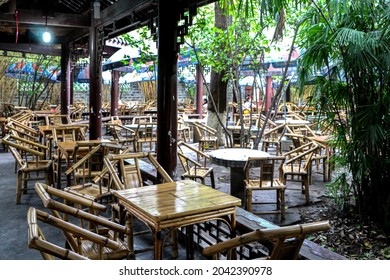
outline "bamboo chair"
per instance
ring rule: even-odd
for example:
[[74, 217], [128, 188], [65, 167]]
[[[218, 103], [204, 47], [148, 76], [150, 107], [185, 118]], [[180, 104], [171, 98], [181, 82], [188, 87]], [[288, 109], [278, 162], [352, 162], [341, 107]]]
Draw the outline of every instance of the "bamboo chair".
[[110, 200], [111, 196], [110, 187], [110, 179], [106, 176], [102, 176], [98, 184], [93, 182], [93, 180], [96, 176], [100, 175], [104, 168], [104, 156], [110, 153], [117, 154], [122, 151], [122, 146], [110, 143], [102, 143], [100, 144], [83, 142], [79, 142], [76, 146], [72, 157], [73, 159], [73, 163], [71, 167], [65, 171], [65, 176], [73, 175], [73, 185], [67, 186], [64, 190], [87, 198], [94, 201], [101, 201], [104, 199]]
[[131, 145], [133, 147], [133, 151], [136, 151], [137, 141], [136, 135], [135, 131], [121, 124], [117, 123], [113, 122], [115, 123], [108, 123], [107, 126], [113, 138], [114, 139], [112, 140], [121, 145], [127, 146]]
[[82, 127], [77, 125], [61, 125], [57, 126], [52, 127], [52, 135], [54, 143], [61, 141], [61, 142], [68, 141], [81, 141], [85, 140], [85, 132], [84, 132]]
[[[22, 193], [27, 193], [28, 189], [28, 182], [43, 180], [49, 185], [53, 184], [52, 160], [44, 160], [45, 150], [47, 147], [35, 142], [29, 141], [23, 138], [21, 138], [9, 134], [4, 138], [2, 139], [2, 143], [8, 146], [18, 166], [17, 171], [16, 201], [16, 204], [20, 204]], [[20, 153], [21, 150], [29, 159], [24, 159]], [[18, 143], [10, 140], [13, 138], [21, 142]]]
[[[285, 192], [286, 186], [279, 177], [275, 178], [275, 166], [278, 161], [284, 160], [284, 156], [271, 156], [267, 157], [249, 157], [244, 168], [246, 176], [244, 181], [245, 185], [245, 202], [246, 210], [256, 214], [265, 214], [276, 213], [281, 215], [281, 220], [285, 220]], [[259, 198], [262, 200], [258, 202], [253, 202], [253, 191], [259, 191], [263, 192], [266, 191], [271, 192], [275, 191], [275, 201], [269, 201], [269, 199], [264, 200], [264, 196]], [[256, 211], [253, 210], [253, 204], [276, 204], [276, 209]]]
[[136, 151], [138, 152], [142, 152], [144, 144], [148, 144], [149, 146], [149, 151], [153, 151], [154, 149], [155, 144], [157, 141], [157, 123], [153, 122], [140, 122], [135, 132], [136, 138]]
[[107, 208], [106, 206], [91, 200], [42, 184], [36, 183], [35, 189], [42, 201], [45, 208], [51, 211], [51, 215], [61, 221], [79, 228], [84, 231], [93, 233], [98, 235], [105, 240], [106, 244], [112, 243], [115, 247], [102, 248], [106, 245], [102, 243], [95, 244], [94, 240], [85, 240], [76, 235], [65, 228], [61, 228], [69, 246], [72, 250], [91, 259], [122, 259], [130, 257], [133, 258], [133, 254], [127, 245], [129, 242], [129, 229], [125, 226], [116, 223], [99, 214], [105, 212]]
[[34, 208], [30, 207], [27, 212], [28, 234], [28, 248], [40, 251], [41, 255], [44, 260], [54, 260], [58, 259], [69, 260], [88, 260], [88, 258], [81, 255], [69, 249], [64, 248], [57, 245], [48, 241], [45, 237], [42, 230], [38, 224], [39, 219], [42, 219], [43, 215]]
[[[52, 127], [52, 132], [50, 141], [48, 141], [49, 145], [50, 157], [53, 161], [53, 170], [54, 178], [55, 182], [58, 182], [58, 177], [62, 175], [57, 173], [59, 173], [58, 170], [59, 161], [61, 161], [61, 166], [65, 166], [66, 159], [64, 155], [60, 157], [57, 145], [58, 142], [73, 141], [79, 141], [84, 139], [83, 133], [81, 130], [82, 128], [78, 126], [69, 125], [61, 125]], [[69, 157], [72, 159], [72, 156]]]
[[70, 124], [72, 123], [71, 119], [69, 115], [61, 114], [55, 114], [53, 115], [49, 115], [45, 116], [45, 119], [46, 125], [59, 125]]
[[199, 148], [201, 151], [205, 151], [207, 149], [214, 149], [214, 150], [218, 149], [218, 137], [216, 136], [217, 132], [215, 129], [200, 122], [196, 121], [195, 120], [194, 125], [194, 126], [199, 136]]
[[[214, 172], [213, 167], [207, 167], [207, 160], [209, 160], [210, 156], [195, 148], [182, 141], [177, 143], [178, 151], [178, 156], [181, 164], [183, 168], [184, 172], [181, 176], [183, 179], [187, 178], [193, 180], [201, 180], [202, 184], [206, 185], [206, 178], [210, 176], [210, 181], [211, 187], [215, 189], [215, 183]], [[185, 154], [185, 149], [189, 149], [191, 152], [195, 153], [197, 160], [195, 160], [186, 155]], [[203, 164], [200, 162], [203, 157]]]
[[328, 221], [321, 221], [316, 222], [287, 226], [274, 228], [256, 230], [216, 244], [208, 247], [204, 248], [203, 253], [207, 256], [213, 256], [213, 259], [218, 259], [222, 254], [226, 252], [226, 259], [236, 259], [235, 249], [241, 246], [256, 242], [259, 243], [266, 243], [270, 249], [270, 253], [262, 259], [275, 260], [294, 260], [299, 259], [299, 252], [304, 241], [307, 235], [313, 234], [318, 232], [325, 231], [330, 229], [330, 225]]
[[178, 139], [180, 139], [182, 141], [186, 142], [190, 141], [191, 137], [191, 130], [189, 126], [185, 125], [184, 121], [180, 116], [178, 119], [178, 128], [177, 126]]
[[310, 203], [309, 188], [310, 182], [311, 168], [311, 164], [313, 155], [316, 151], [318, 149], [318, 145], [313, 142], [309, 142], [282, 155], [285, 157], [279, 169], [281, 179], [283, 184], [286, 184], [287, 181], [296, 182], [301, 182], [301, 191], [305, 194], [306, 204], [309, 205]]
[[16, 120], [11, 120], [7, 122], [6, 127], [8, 131], [8, 133], [12, 133], [17, 136], [25, 138], [28, 140], [37, 142], [39, 139], [39, 132], [35, 129]]
[[280, 153], [281, 155], [281, 150], [279, 130], [283, 128], [285, 124], [281, 124], [283, 125], [276, 126], [264, 132], [262, 142], [262, 151], [268, 152], [269, 147], [275, 147], [275, 153], [277, 157]]

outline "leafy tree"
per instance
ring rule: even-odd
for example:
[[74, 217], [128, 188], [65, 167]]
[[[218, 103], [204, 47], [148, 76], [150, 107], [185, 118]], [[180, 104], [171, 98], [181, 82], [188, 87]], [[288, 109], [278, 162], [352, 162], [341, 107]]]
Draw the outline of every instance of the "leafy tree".
[[[209, 99], [209, 105], [208, 124], [214, 127], [221, 133], [226, 118], [228, 82], [231, 82], [235, 101], [240, 105], [242, 96], [239, 84], [240, 74], [243, 62], [247, 59], [252, 59], [255, 72], [259, 71], [260, 66], [264, 61], [264, 52], [269, 49], [271, 41], [266, 38], [264, 30], [272, 25], [272, 17], [265, 20], [262, 16], [262, 8], [253, 1], [251, 8], [251, 12], [243, 13], [241, 7], [234, 1], [228, 3], [221, 1], [215, 4], [214, 14], [211, 11], [212, 5], [200, 9], [194, 24], [190, 29], [187, 43], [195, 49], [199, 49], [202, 56], [199, 54], [199, 64], [211, 66], [212, 71], [211, 77]], [[241, 106], [238, 106], [238, 111], [242, 117]], [[243, 130], [241, 139], [244, 139]]]
[[[390, 179], [390, 69], [390, 0], [341, 1], [314, 1], [302, 19], [303, 23], [301, 31], [301, 47], [305, 49], [301, 62], [300, 80], [302, 85], [312, 73], [320, 72], [325, 75], [316, 78], [317, 89], [312, 95], [312, 101], [318, 103], [328, 128], [333, 132], [336, 154], [335, 161], [343, 170], [330, 188], [338, 202], [341, 209], [346, 209], [353, 205], [363, 221], [372, 220], [381, 224], [384, 229], [390, 232], [390, 189], [388, 183]], [[350, 173], [351, 179], [347, 178]]]

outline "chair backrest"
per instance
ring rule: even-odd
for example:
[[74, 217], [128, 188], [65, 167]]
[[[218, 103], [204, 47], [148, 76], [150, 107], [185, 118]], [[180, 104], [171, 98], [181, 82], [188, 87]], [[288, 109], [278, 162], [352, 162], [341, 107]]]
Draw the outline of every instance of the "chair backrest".
[[60, 114], [56, 114], [54, 115], [46, 115], [45, 117], [46, 125], [56, 125], [71, 124], [72, 122], [69, 115]]
[[148, 160], [156, 170], [156, 176], [158, 173], [161, 177], [162, 182], [173, 182], [173, 180], [157, 161], [152, 153], [139, 152], [137, 153], [125, 153], [114, 155], [110, 154], [104, 157], [104, 161], [105, 165], [110, 173], [112, 177], [113, 182], [117, 189], [125, 189], [143, 186], [143, 181], [140, 168], [139, 160]]
[[[254, 242], [272, 242], [273, 245], [270, 253], [267, 259], [276, 260], [291, 260], [298, 259], [301, 246], [307, 235], [323, 231], [330, 229], [330, 225], [328, 221], [315, 222], [267, 229], [261, 229], [241, 235], [205, 248], [202, 252], [207, 256], [215, 256], [220, 253], [230, 251], [235, 248]], [[228, 257], [234, 256], [234, 254], [229, 253]]]
[[[246, 181], [252, 181], [254, 180], [259, 183], [259, 186], [273, 186], [274, 179], [279, 179], [279, 175], [277, 170], [275, 170], [275, 166], [277, 165], [279, 161], [281, 162], [286, 158], [283, 156], [269, 156], [267, 157], [249, 157], [246, 164], [244, 168]], [[256, 169], [257, 173], [253, 171]]]
[[104, 158], [107, 154], [111, 153], [116, 154], [121, 152], [123, 147], [114, 143], [98, 143], [84, 142], [80, 141], [82, 142], [77, 142], [72, 156], [73, 162], [72, 166], [67, 170], [65, 172], [66, 175], [73, 173], [75, 182], [75, 184], [85, 184], [93, 181], [93, 179], [96, 175], [98, 173], [102, 172], [104, 168]]
[[138, 138], [149, 139], [156, 139], [157, 135], [157, 123], [155, 122], [140, 122], [135, 132]]
[[283, 163], [284, 166], [290, 166], [291, 170], [291, 171], [306, 172], [308, 171], [309, 166], [310, 166], [313, 155], [319, 148], [317, 144], [312, 141], [311, 141], [282, 155], [286, 158], [285, 159]]
[[146, 115], [144, 116], [133, 116], [132, 119], [132, 124], [137, 124], [141, 123], [150, 122], [148, 123], [152, 122], [152, 116]]
[[51, 242], [47, 241], [44, 235], [42, 230], [38, 224], [38, 214], [35, 208], [31, 207], [27, 211], [28, 234], [28, 248], [37, 250], [41, 253], [43, 260], [54, 260], [57, 258], [67, 260], [87, 260], [89, 259], [73, 251], [59, 246]]
[[25, 165], [25, 161], [21, 155], [21, 151], [26, 157], [30, 157], [34, 159], [33, 160], [37, 161], [43, 158], [48, 147], [37, 142], [31, 141], [12, 134], [8, 134], [2, 139], [2, 143], [8, 146], [19, 165], [21, 167]]
[[188, 158], [193, 161], [196, 161], [189, 157], [185, 156], [186, 152], [187, 151], [196, 155], [196, 160], [197, 164], [195, 163], [193, 164], [200, 166], [206, 167], [207, 165], [207, 160], [210, 160], [210, 156], [209, 155], [190, 145], [183, 141], [179, 141], [177, 144], [177, 147], [181, 155], [183, 155], [183, 159], [187, 157]]
[[83, 138], [82, 127], [73, 125], [57, 125], [59, 126], [54, 126], [52, 129], [52, 134], [53, 140], [54, 142], [75, 141], [83, 140], [82, 136]]
[[143, 183], [139, 163], [139, 159], [143, 153], [138, 153], [134, 154], [126, 154], [129, 156], [122, 157], [116, 156], [104, 157], [105, 166], [106, 166], [112, 178], [115, 189], [119, 190], [142, 187]]
[[9, 132], [32, 141], [37, 141], [37, 140], [39, 136], [39, 132], [31, 127], [20, 122], [16, 120], [11, 120], [7, 122], [6, 127], [7, 128]]
[[196, 121], [194, 123], [195, 128], [197, 131], [198, 135], [202, 138], [207, 138], [205, 139], [216, 136], [217, 130], [203, 123]]

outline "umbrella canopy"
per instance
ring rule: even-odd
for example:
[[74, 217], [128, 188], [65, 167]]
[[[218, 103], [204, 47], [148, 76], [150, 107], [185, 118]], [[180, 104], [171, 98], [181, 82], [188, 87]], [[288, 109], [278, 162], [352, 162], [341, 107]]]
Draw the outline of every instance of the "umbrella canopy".
[[125, 74], [124, 76], [120, 77], [119, 82], [120, 83], [131, 83], [147, 81], [151, 81], [155, 80], [156, 76], [154, 72], [148, 72], [138, 73], [135, 69], [133, 72]]
[[35, 81], [42, 79], [48, 80], [52, 82], [56, 82], [57, 80], [58, 71], [57, 67], [52, 66], [48, 68], [51, 70], [46, 69], [45, 67], [33, 62], [26, 62], [17, 62], [10, 65], [5, 72], [4, 76], [14, 78], [22, 79], [30, 82]]
[[[254, 77], [252, 76], [247, 76], [245, 77], [241, 79], [240, 78], [239, 85], [242, 86], [250, 86], [254, 85]], [[256, 85], [259, 86], [261, 85], [261, 82], [259, 77], [257, 75], [256, 80]]]

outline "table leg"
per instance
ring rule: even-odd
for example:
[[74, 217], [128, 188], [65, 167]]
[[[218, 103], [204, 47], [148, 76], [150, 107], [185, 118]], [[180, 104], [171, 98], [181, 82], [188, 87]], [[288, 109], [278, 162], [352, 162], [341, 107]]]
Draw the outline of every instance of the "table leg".
[[57, 188], [60, 189], [61, 189], [61, 168], [62, 168], [61, 164], [62, 160], [61, 159], [62, 155], [61, 152], [58, 152], [58, 158], [55, 160], [59, 161], [57, 163]]
[[230, 187], [230, 193], [231, 195], [241, 199], [241, 203], [243, 203], [244, 199], [244, 193], [245, 187], [244, 185], [245, 175], [244, 171], [242, 167], [231, 167], [230, 170], [231, 170]]
[[158, 231], [154, 233], [154, 259], [157, 260], [161, 260], [162, 258], [162, 235], [161, 231]]
[[190, 225], [186, 227], [186, 256], [187, 260], [193, 260], [194, 258], [194, 250], [193, 225]]

